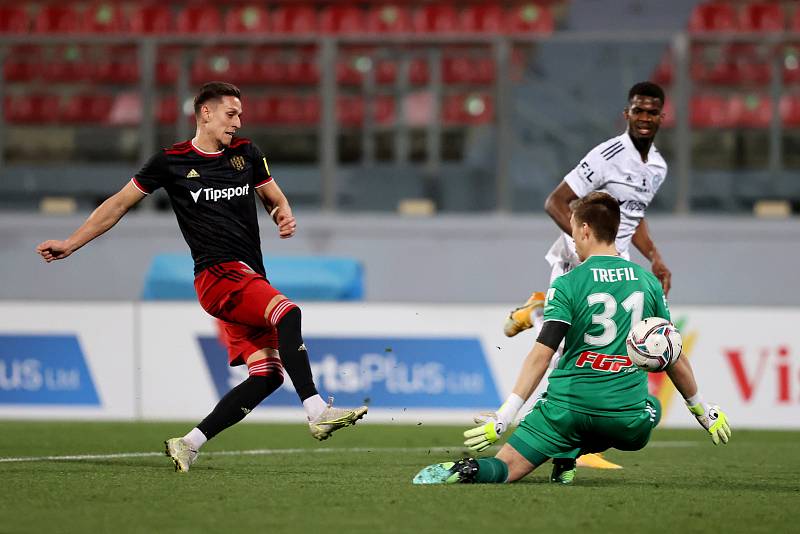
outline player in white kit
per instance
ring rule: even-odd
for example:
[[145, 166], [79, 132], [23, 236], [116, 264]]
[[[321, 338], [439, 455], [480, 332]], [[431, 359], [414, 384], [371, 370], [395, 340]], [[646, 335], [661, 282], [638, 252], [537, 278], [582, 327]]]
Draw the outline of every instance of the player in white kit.
[[[667, 164], [653, 143], [662, 119], [665, 96], [662, 87], [650, 82], [639, 82], [631, 88], [628, 95], [628, 103], [623, 112], [627, 125], [625, 132], [594, 147], [563, 180], [547, 198], [544, 208], [562, 232], [544, 257], [552, 267], [550, 282], [580, 264], [570, 232], [570, 202], [594, 191], [604, 191], [620, 202], [621, 220], [615, 245], [620, 256], [630, 259], [629, 247], [631, 242], [651, 264], [651, 270], [660, 281], [666, 296], [671, 286], [671, 274], [651, 238], [644, 213], [667, 176]], [[510, 337], [534, 326], [541, 327], [544, 292], [534, 292], [525, 304], [511, 311], [504, 325], [504, 333]], [[594, 467], [618, 467], [602, 459], [587, 455], [579, 459], [579, 465]]]

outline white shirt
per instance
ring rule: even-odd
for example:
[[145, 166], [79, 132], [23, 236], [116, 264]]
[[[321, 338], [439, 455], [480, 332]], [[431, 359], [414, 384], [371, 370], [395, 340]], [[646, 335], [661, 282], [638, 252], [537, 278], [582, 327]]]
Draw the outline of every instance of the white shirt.
[[[646, 164], [626, 131], [621, 134], [602, 143], [591, 150], [572, 171], [565, 176], [564, 180], [580, 199], [594, 191], [600, 191], [608, 193], [620, 202], [621, 220], [615, 244], [618, 252], [622, 257], [629, 259], [629, 248], [630, 242], [648, 206], [665, 179], [667, 172], [667, 164], [654, 145], [650, 146]], [[570, 263], [570, 269], [578, 264], [574, 241], [569, 234], [563, 233], [546, 254], [547, 261], [554, 267], [559, 263]]]

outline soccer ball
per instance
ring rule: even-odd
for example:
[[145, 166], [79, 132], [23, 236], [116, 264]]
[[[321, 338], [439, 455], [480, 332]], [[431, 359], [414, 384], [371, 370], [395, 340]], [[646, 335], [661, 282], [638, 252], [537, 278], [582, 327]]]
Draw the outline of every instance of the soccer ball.
[[665, 319], [658, 317], [651, 317], [643, 320], [634, 326], [628, 334], [626, 342], [627, 353], [633, 364], [642, 369], [649, 372], [661, 372], [670, 367], [680, 356], [682, 349], [682, 339], [681, 335], [674, 325]]

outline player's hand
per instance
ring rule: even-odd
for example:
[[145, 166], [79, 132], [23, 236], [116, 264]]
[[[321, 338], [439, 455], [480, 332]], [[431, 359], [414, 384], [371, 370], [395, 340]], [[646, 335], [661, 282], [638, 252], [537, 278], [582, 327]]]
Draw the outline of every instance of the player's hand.
[[503, 421], [493, 412], [485, 412], [476, 416], [474, 420], [479, 426], [466, 431], [463, 434], [465, 439], [464, 444], [471, 449], [479, 452], [484, 450], [496, 442], [508, 426], [507, 422]]
[[47, 240], [38, 245], [36, 248], [37, 253], [48, 263], [57, 260], [67, 258], [73, 251], [68, 245], [66, 241], [52, 240]]
[[653, 259], [651, 265], [651, 269], [654, 275], [658, 278], [662, 285], [664, 295], [668, 297], [671, 286], [671, 271], [667, 268], [660, 255], [656, 254]]
[[284, 210], [279, 210], [275, 218], [276, 224], [278, 225], [279, 237], [283, 239], [289, 238], [295, 235], [296, 229], [296, 218], [289, 212], [284, 212]]
[[709, 405], [704, 402], [701, 402], [693, 406], [689, 406], [688, 408], [696, 418], [701, 425], [710, 433], [713, 443], [717, 446], [720, 442], [727, 444], [731, 436], [731, 430], [725, 413], [716, 405]]

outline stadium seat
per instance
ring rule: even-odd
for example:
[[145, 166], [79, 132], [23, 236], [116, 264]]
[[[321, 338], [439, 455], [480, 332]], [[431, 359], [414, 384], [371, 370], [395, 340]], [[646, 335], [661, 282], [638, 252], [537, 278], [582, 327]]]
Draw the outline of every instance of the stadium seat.
[[800, 83], [800, 44], [789, 44], [782, 47], [783, 63], [783, 79], [785, 84], [793, 84]]
[[287, 83], [297, 85], [314, 85], [318, 84], [320, 75], [315, 52], [311, 50], [304, 50], [282, 59], [285, 67], [285, 80], [278, 80], [283, 83]]
[[176, 123], [178, 115], [177, 104], [177, 98], [173, 95], [160, 97], [157, 101], [156, 106], [156, 118], [159, 125], [173, 125]]
[[373, 116], [374, 120], [377, 124], [386, 126], [394, 124], [396, 120], [396, 106], [394, 97], [387, 95], [381, 95], [376, 98], [373, 103]]
[[363, 97], [359, 96], [340, 96], [337, 98], [336, 109], [337, 121], [342, 126], [349, 127], [360, 126], [364, 120], [364, 110], [365, 106]]
[[317, 13], [313, 7], [305, 5], [295, 5], [291, 4], [278, 6], [273, 13], [273, 20], [272, 31], [278, 33], [288, 33], [313, 34], [318, 31], [318, 26]]
[[748, 94], [744, 95], [735, 95], [731, 97], [729, 105], [733, 126], [744, 128], [766, 128], [770, 125], [772, 110], [772, 102], [768, 96], [761, 94]]
[[76, 33], [82, 31], [81, 14], [71, 5], [67, 3], [63, 4], [54, 4], [45, 5], [41, 7], [34, 21], [34, 32], [43, 34], [60, 33]]
[[315, 125], [319, 122], [320, 112], [320, 103], [316, 95], [287, 95], [279, 98], [276, 105], [276, 121], [281, 124], [288, 125], [301, 125], [306, 126]]
[[795, 128], [800, 127], [800, 95], [794, 94], [783, 96], [780, 103], [780, 111], [784, 127], [788, 127]]
[[555, 24], [552, 13], [548, 6], [532, 2], [528, 2], [514, 7], [507, 13], [507, 21], [505, 25], [508, 32], [515, 33], [539, 33], [546, 34], [550, 33], [554, 30]]
[[323, 32], [337, 34], [362, 34], [367, 32], [367, 24], [365, 12], [360, 8], [350, 5], [334, 5], [323, 8], [320, 14], [320, 27]]
[[669, 50], [664, 53], [660, 61], [651, 77], [651, 80], [656, 83], [663, 86], [670, 86], [672, 83], [674, 74], [673, 70], [672, 57]]
[[156, 55], [156, 71], [155, 76], [158, 84], [167, 85], [174, 84], [177, 80], [178, 74], [179, 56], [182, 51], [182, 47], [177, 45], [164, 45], [158, 47]]
[[107, 2], [100, 2], [89, 5], [82, 18], [82, 31], [89, 33], [119, 33], [127, 31], [127, 27], [125, 23], [125, 18], [121, 8], [118, 4], [106, 1]]
[[59, 121], [68, 124], [102, 124], [108, 122], [109, 117], [113, 103], [113, 96], [106, 94], [77, 94], [67, 98], [61, 107], [59, 115]]
[[224, 80], [234, 83], [240, 83], [240, 73], [241, 69], [234, 50], [229, 47], [221, 46], [201, 48], [195, 56], [191, 71], [191, 80], [193, 84], [200, 85], [210, 80]]
[[288, 70], [288, 66], [281, 56], [281, 48], [272, 46], [253, 48], [250, 70], [251, 77], [254, 83], [275, 84], [279, 84], [286, 83]]
[[783, 11], [780, 4], [773, 2], [761, 2], [757, 3], [747, 4], [742, 8], [739, 27], [742, 31], [755, 32], [784, 31], [785, 23], [785, 19]]
[[728, 128], [734, 126], [728, 101], [725, 97], [714, 94], [702, 94], [698, 95], [693, 95], [690, 101], [690, 125], [694, 128]]
[[717, 32], [720, 31], [736, 31], [738, 28], [738, 23], [736, 10], [730, 4], [719, 1], [712, 2], [703, 4], [696, 6], [692, 12], [689, 22], [689, 29], [691, 33]]
[[464, 125], [474, 125], [490, 123], [493, 119], [493, 103], [491, 97], [485, 94], [476, 94], [456, 94], [446, 95], [443, 100], [442, 107], [442, 123], [449, 126]]
[[427, 4], [420, 6], [413, 15], [412, 22], [414, 31], [418, 33], [451, 33], [461, 31], [461, 28], [458, 13], [453, 4], [443, 3], [436, 3], [434, 4]]
[[235, 7], [229, 10], [225, 17], [225, 32], [228, 34], [251, 33], [266, 33], [270, 31], [270, 18], [266, 9], [259, 5], [248, 5]]
[[443, 60], [442, 67], [442, 79], [447, 84], [467, 83], [470, 84], [482, 84], [491, 83], [495, 77], [495, 65], [492, 57], [486, 57], [470, 56], [462, 53], [462, 54], [447, 55]]
[[467, 5], [462, 9], [460, 19], [460, 26], [464, 31], [480, 33], [494, 33], [499, 34], [505, 31], [506, 16], [501, 6], [494, 3], [483, 3], [485, 4]]
[[0, 33], [5, 34], [11, 34], [28, 33], [30, 26], [30, 22], [26, 7], [3, 5], [0, 8]]
[[58, 117], [58, 112], [60, 100], [57, 95], [49, 94], [26, 94], [24, 95], [11, 96], [7, 95], [4, 102], [5, 112], [5, 120], [10, 123], [17, 124], [42, 124], [55, 122]]
[[173, 31], [173, 25], [172, 16], [168, 7], [163, 4], [150, 4], [138, 5], [134, 4], [131, 9], [130, 26], [132, 32], [142, 34], [165, 34]]
[[736, 43], [726, 46], [726, 54], [728, 57], [735, 58], [738, 72], [738, 81], [745, 84], [762, 85], [768, 84], [771, 79], [771, 53], [762, 46], [756, 44], [746, 43]]
[[366, 22], [368, 31], [372, 33], [407, 33], [412, 31], [411, 14], [407, 6], [400, 4], [386, 4], [372, 6], [368, 9]]
[[218, 34], [222, 32], [222, 19], [220, 11], [214, 6], [202, 4], [203, 5], [189, 5], [183, 8], [178, 14], [176, 21], [177, 31], [181, 33], [189, 33]]
[[68, 45], [53, 48], [50, 55], [42, 64], [39, 74], [42, 79], [51, 82], [74, 82], [88, 80], [93, 78], [95, 64], [88, 60], [88, 51], [85, 47], [76, 45]]
[[137, 50], [135, 46], [121, 45], [110, 47], [104, 50], [103, 56], [96, 64], [93, 75], [93, 80], [108, 83], [127, 84], [135, 82], [139, 79], [139, 67]]
[[30, 81], [38, 76], [42, 61], [42, 50], [39, 46], [31, 45], [21, 45], [11, 48], [6, 58], [3, 71], [4, 73], [4, 80], [10, 82], [23, 82]]
[[269, 124], [273, 124], [278, 122], [277, 118], [278, 98], [271, 96], [261, 96], [243, 103], [243, 119], [248, 124], [260, 125]]

